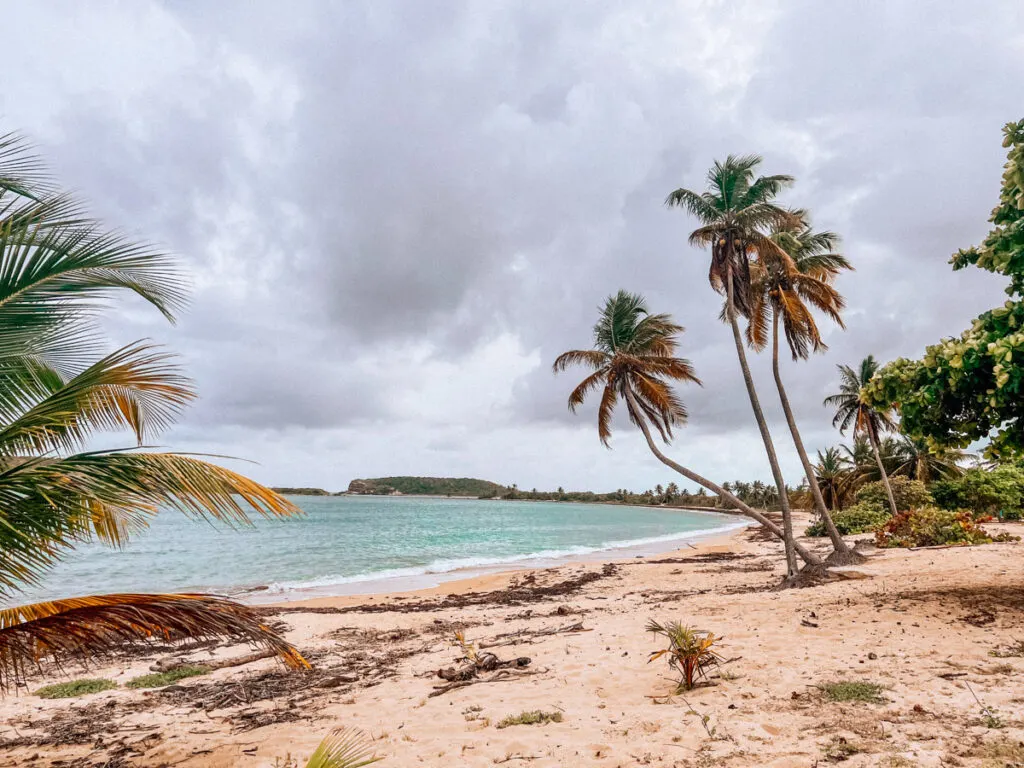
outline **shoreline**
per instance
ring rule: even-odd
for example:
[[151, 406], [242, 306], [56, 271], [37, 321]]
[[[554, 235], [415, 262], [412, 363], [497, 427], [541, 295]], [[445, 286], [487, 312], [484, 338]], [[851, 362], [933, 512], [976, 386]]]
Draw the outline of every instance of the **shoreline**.
[[[656, 540], [641, 540], [621, 546], [585, 548], [590, 551], [547, 556], [544, 552], [515, 555], [493, 562], [431, 572], [396, 574], [383, 571], [379, 577], [346, 577], [352, 580], [302, 587], [289, 587], [276, 590], [269, 585], [226, 593], [231, 598], [250, 605], [304, 605], [312, 601], [351, 598], [378, 598], [409, 594], [422, 595], [471, 591], [478, 588], [480, 580], [503, 579], [524, 571], [542, 571], [569, 565], [590, 565], [639, 559], [679, 552], [691, 548], [699, 541], [706, 545], [716, 542], [723, 546], [736, 542], [739, 535], [754, 523], [745, 519], [710, 529], [703, 529], [675, 534]], [[716, 512], [706, 512], [710, 515], [723, 515]]]

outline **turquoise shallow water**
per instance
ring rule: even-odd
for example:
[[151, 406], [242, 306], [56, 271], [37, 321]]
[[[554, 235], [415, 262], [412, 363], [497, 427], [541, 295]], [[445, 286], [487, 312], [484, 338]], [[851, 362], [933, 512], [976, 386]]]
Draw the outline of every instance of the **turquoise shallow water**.
[[622, 548], [667, 551], [688, 537], [737, 525], [737, 517], [659, 508], [538, 502], [490, 501], [404, 497], [294, 497], [306, 516], [289, 520], [258, 520], [253, 528], [235, 529], [189, 520], [174, 512], [160, 514], [149, 528], [120, 551], [90, 544], [79, 548], [46, 576], [43, 583], [18, 599], [49, 599], [80, 594], [126, 591], [232, 591], [259, 586], [269, 587], [260, 595], [281, 597], [313, 590], [321, 594], [338, 594], [426, 586], [446, 578], [517, 563], [528, 566]]

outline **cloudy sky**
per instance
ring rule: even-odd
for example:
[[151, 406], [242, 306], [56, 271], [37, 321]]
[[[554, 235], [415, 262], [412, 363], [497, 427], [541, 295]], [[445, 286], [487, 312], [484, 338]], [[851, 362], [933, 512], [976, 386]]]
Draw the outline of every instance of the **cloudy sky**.
[[[203, 396], [164, 441], [175, 448], [238, 455], [258, 463], [239, 466], [264, 483], [344, 488], [352, 477], [404, 474], [477, 476], [531, 488], [641, 489], [673, 479], [626, 424], [616, 431], [610, 452], [597, 441], [593, 407], [571, 417], [564, 401], [576, 378], [549, 373], [556, 354], [589, 344], [597, 305], [618, 288], [639, 292], [687, 327], [683, 347], [706, 386], [685, 388], [692, 419], [670, 450], [679, 460], [716, 479], [769, 477], [727, 327], [716, 321], [720, 301], [707, 284], [707, 255], [685, 245], [693, 221], [661, 203], [676, 186], [701, 187], [707, 166], [728, 153], [761, 153], [765, 171], [798, 177], [785, 201], [811, 209], [816, 226], [837, 231], [856, 270], [840, 283], [849, 303], [846, 333], [828, 329], [829, 353], [784, 369], [808, 445], [818, 448], [838, 440], [820, 400], [836, 386], [835, 364], [915, 354], [1003, 299], [1000, 281], [979, 271], [952, 273], [948, 255], [981, 239], [999, 190], [1001, 125], [1024, 116], [1024, 3], [891, 2], [825, 3], [808, 0], [732, 2], [384, 2], [226, 2], [75, 2], [3, 3], [6, 28], [0, 127], [30, 135], [60, 177], [109, 222], [180, 252], [194, 276], [194, 302], [175, 328], [141, 305], [123, 304], [109, 326], [117, 342], [150, 336], [180, 351]], [[766, 359], [754, 367], [790, 482], [802, 476], [782, 424]]]

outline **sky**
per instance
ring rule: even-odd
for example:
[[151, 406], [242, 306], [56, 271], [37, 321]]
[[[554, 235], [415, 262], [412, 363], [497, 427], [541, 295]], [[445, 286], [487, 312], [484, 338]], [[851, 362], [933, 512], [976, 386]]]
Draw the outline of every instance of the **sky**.
[[[245, 458], [230, 465], [265, 483], [344, 489], [352, 478], [391, 475], [474, 476], [528, 488], [642, 489], [674, 480], [624, 418], [617, 420], [610, 450], [598, 443], [594, 404], [569, 414], [565, 398], [584, 373], [551, 375], [551, 363], [562, 350], [589, 347], [599, 304], [620, 288], [636, 292], [686, 327], [681, 349], [704, 382], [681, 389], [691, 417], [666, 452], [717, 481], [771, 477], [740, 374], [729, 328], [717, 319], [721, 300], [707, 284], [708, 254], [686, 245], [695, 221], [662, 203], [675, 187], [701, 188], [711, 163], [730, 153], [763, 155], [763, 172], [796, 176], [783, 202], [810, 210], [814, 226], [841, 234], [842, 251], [857, 268], [837, 283], [848, 302], [845, 331], [824, 324], [829, 351], [803, 363], [783, 362], [783, 376], [810, 450], [842, 441], [821, 401], [837, 387], [836, 364], [915, 355], [1005, 299], [1000, 279], [976, 269], [952, 273], [948, 257], [984, 238], [1005, 158], [1000, 127], [1024, 116], [1024, 4], [987, 0], [975, 3], [894, 1], [608, 2], [359, 2], [258, 2], [254, 0], [4, 3], [7, 34], [0, 92], [0, 128], [28, 135], [59, 179], [107, 223], [179, 253], [194, 282], [190, 306], [173, 327], [141, 302], [120, 302], [107, 323], [113, 344], [148, 337], [179, 352], [202, 397], [160, 441], [169, 448]], [[803, 476], [778, 405], [767, 355], [752, 366], [788, 482], [798, 484]]]

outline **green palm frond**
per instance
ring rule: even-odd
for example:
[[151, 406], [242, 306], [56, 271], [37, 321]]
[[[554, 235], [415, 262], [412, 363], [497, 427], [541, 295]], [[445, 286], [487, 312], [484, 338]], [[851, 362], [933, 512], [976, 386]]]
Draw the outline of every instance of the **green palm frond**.
[[189, 455], [115, 451], [102, 451], [57, 458], [9, 459], [0, 471], [0, 594], [10, 594], [22, 583], [32, 583], [68, 549], [93, 537], [118, 546], [133, 532], [146, 525], [159, 509], [174, 509], [196, 519], [213, 519], [234, 525], [250, 523], [252, 513], [270, 517], [285, 517], [301, 513], [290, 501], [239, 474]]
[[361, 768], [383, 759], [376, 755], [366, 736], [359, 730], [342, 728], [334, 731], [324, 739], [306, 764], [306, 768]]
[[6, 690], [21, 683], [44, 660], [60, 665], [70, 661], [84, 662], [131, 644], [157, 639], [168, 642], [199, 639], [228, 638], [273, 650], [288, 667], [309, 670], [309, 664], [293, 646], [264, 624], [258, 615], [245, 606], [215, 596], [190, 594], [114, 594], [83, 597], [25, 605], [0, 611], [0, 690]]
[[0, 429], [0, 456], [29, 455], [57, 450], [70, 451], [78, 449], [93, 431], [127, 429], [133, 432], [139, 445], [172, 424], [186, 404], [195, 397], [190, 381], [182, 375], [172, 357], [145, 343], [138, 342], [127, 346], [98, 361], [66, 383], [62, 383], [18, 416], [12, 414], [19, 406], [23, 408], [39, 388], [35, 386], [46, 371], [24, 380], [20, 389], [12, 378], [0, 378], [0, 384], [7, 386], [0, 391], [0, 414], [10, 421]]

